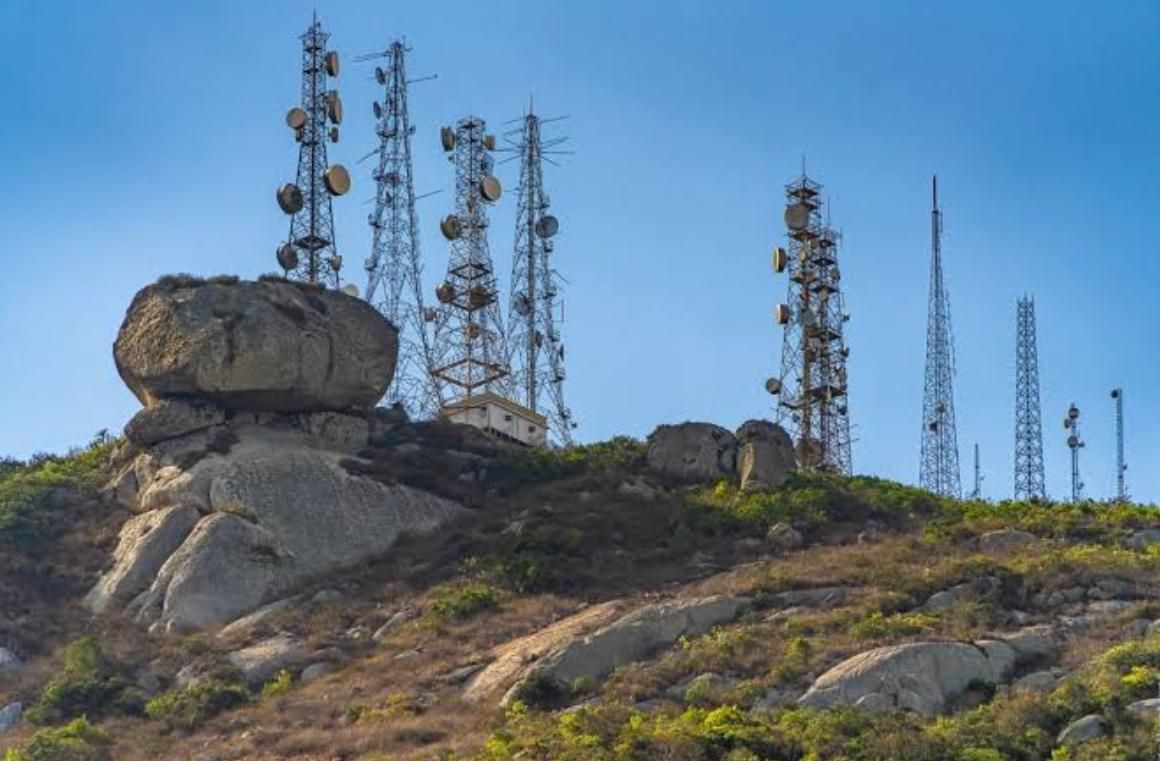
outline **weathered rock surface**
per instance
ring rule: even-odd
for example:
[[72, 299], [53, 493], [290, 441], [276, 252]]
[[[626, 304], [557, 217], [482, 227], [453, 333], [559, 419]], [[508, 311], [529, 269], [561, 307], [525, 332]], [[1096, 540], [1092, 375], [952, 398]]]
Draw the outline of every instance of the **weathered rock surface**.
[[1106, 732], [1106, 726], [1101, 716], [1094, 714], [1083, 717], [1068, 725], [1060, 734], [1057, 739], [1057, 743], [1062, 745], [1080, 744], [1104, 736]]
[[735, 433], [738, 443], [737, 468], [741, 489], [747, 490], [772, 488], [782, 483], [790, 472], [796, 468], [795, 452], [792, 440], [785, 430], [772, 422], [760, 420], [751, 420], [744, 423]]
[[291, 597], [275, 601], [262, 606], [251, 613], [233, 621], [218, 632], [218, 637], [225, 639], [238, 636], [245, 636], [253, 632], [264, 623], [272, 619], [281, 613], [292, 609], [302, 601], [299, 597]]
[[647, 463], [653, 470], [677, 480], [693, 482], [710, 481], [734, 476], [737, 454], [737, 441], [733, 434], [724, 428], [709, 423], [687, 422], [676, 425], [660, 425], [648, 438]]
[[15, 702], [5, 705], [0, 711], [0, 736], [11, 730], [21, 719], [23, 712], [23, 705], [19, 702]]
[[770, 527], [766, 536], [766, 542], [775, 549], [782, 551], [787, 551], [801, 548], [806, 543], [801, 533], [785, 522], [778, 522]]
[[1131, 703], [1128, 707], [1128, 711], [1138, 716], [1145, 718], [1152, 718], [1160, 715], [1160, 698], [1150, 698]]
[[960, 696], [973, 684], [999, 685], [1008, 678], [1017, 665], [1037, 657], [1046, 646], [1041, 632], [1035, 631], [970, 643], [954, 642], [921, 642], [877, 648], [849, 658], [820, 676], [798, 702], [815, 707], [829, 707], [840, 704], [858, 704], [872, 694], [883, 697], [869, 699], [876, 707], [893, 706], [932, 716], [945, 709], [949, 702]]
[[230, 409], [298, 412], [369, 409], [381, 398], [394, 373], [397, 350], [397, 330], [368, 303], [338, 292], [278, 281], [248, 282], [207, 282], [177, 276], [142, 289], [131, 303], [113, 349], [119, 374], [145, 407], [154, 407], [160, 399], [193, 397]]
[[287, 634], [280, 634], [228, 655], [228, 661], [240, 671], [245, 682], [252, 687], [261, 686], [277, 675], [279, 671], [298, 665], [307, 659], [309, 652], [304, 641]]
[[[455, 503], [403, 485], [388, 485], [349, 473], [341, 464], [346, 457], [341, 452], [310, 446], [310, 439], [299, 430], [256, 425], [233, 427], [236, 440], [227, 452], [208, 452], [191, 465], [153, 453], [143, 456], [151, 461], [137, 468], [142, 476], [140, 506], [148, 512], [125, 525], [114, 568], [102, 577], [88, 599], [95, 611], [126, 603], [142, 623], [155, 624], [164, 631], [185, 632], [224, 624], [291, 593], [307, 581], [387, 553], [402, 534], [423, 534], [434, 530], [463, 512]], [[182, 442], [178, 440], [166, 443], [176, 449]]]
[[1016, 529], [1002, 529], [982, 534], [978, 540], [979, 549], [983, 551], [1002, 551], [1025, 545], [1036, 540], [1036, 536], [1028, 532]]
[[0, 646], [0, 672], [17, 669], [22, 665], [22, 661], [13, 652], [6, 648]]
[[300, 680], [304, 685], [334, 672], [337, 668], [336, 664], [328, 661], [322, 661], [311, 664], [301, 671]]
[[1131, 549], [1141, 551], [1154, 544], [1160, 543], [1160, 529], [1142, 529], [1134, 532], [1126, 541], [1126, 546]]
[[[681, 637], [695, 637], [705, 634], [715, 626], [733, 621], [751, 602], [750, 598], [719, 596], [692, 600], [681, 600], [650, 605], [638, 609], [587, 636], [573, 639], [540, 660], [526, 678], [567, 686], [579, 680], [594, 680], [602, 678], [619, 666], [642, 660], [673, 644]], [[507, 695], [513, 698], [518, 687]]]
[[226, 419], [225, 411], [215, 405], [181, 399], [160, 399], [152, 406], [141, 410], [127, 423], [124, 429], [125, 436], [135, 444], [145, 447], [224, 423]]
[[1015, 681], [1011, 686], [1011, 691], [1034, 692], [1046, 693], [1053, 690], [1059, 682], [1060, 677], [1055, 671], [1038, 671], [1026, 675]]

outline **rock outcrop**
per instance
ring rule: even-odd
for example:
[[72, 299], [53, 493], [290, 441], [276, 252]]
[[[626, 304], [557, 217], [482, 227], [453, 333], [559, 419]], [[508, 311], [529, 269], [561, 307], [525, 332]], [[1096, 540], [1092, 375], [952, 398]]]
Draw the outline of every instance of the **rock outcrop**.
[[239, 282], [230, 279], [200, 280], [176, 275], [140, 290], [129, 308], [114, 347], [114, 356], [120, 376], [143, 404], [152, 410], [162, 399], [190, 399], [213, 403], [227, 410], [318, 411], [371, 408], [382, 397], [393, 375], [397, 351], [397, 330], [368, 303], [335, 291], [284, 281]]
[[647, 462], [652, 469], [675, 480], [692, 482], [712, 480], [734, 476], [737, 454], [737, 438], [726, 429], [709, 423], [687, 422], [675, 425], [662, 425], [656, 428], [648, 438]]
[[750, 420], [743, 424], [735, 434], [739, 444], [737, 459], [737, 471], [742, 490], [767, 489], [780, 485], [796, 466], [796, 457], [792, 440], [785, 430], [772, 422], [760, 420]]

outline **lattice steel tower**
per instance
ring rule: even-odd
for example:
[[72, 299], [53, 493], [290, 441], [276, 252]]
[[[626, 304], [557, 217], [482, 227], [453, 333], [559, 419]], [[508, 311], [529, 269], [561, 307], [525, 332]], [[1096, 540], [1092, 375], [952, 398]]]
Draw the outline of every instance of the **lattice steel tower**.
[[349, 192], [351, 182], [348, 171], [341, 164], [329, 165], [326, 142], [338, 142], [343, 113], [342, 102], [336, 89], [327, 90], [327, 78], [339, 76], [339, 60], [337, 52], [325, 50], [329, 36], [315, 17], [303, 36], [301, 104], [288, 111], [286, 120], [300, 146], [296, 183], [282, 185], [277, 194], [278, 205], [291, 217], [288, 241], [279, 248], [277, 259], [289, 278], [338, 287], [342, 259], [336, 247], [331, 198]]
[[776, 321], [784, 327], [780, 377], [767, 380], [766, 390], [778, 396], [776, 418], [793, 438], [801, 467], [851, 474], [851, 457], [846, 362], [849, 352], [844, 342], [843, 324], [848, 320], [840, 287], [839, 236], [822, 217], [821, 186], [803, 174], [786, 187], [785, 221], [788, 232], [788, 249], [779, 247], [773, 252], [773, 267], [776, 272], [788, 272], [788, 303], [776, 306]]
[[456, 169], [456, 210], [442, 220], [439, 228], [452, 245], [446, 279], [435, 289], [440, 306], [437, 312], [432, 370], [443, 402], [474, 395], [480, 391], [501, 392], [500, 383], [508, 374], [502, 322], [494, 268], [489, 251], [487, 205], [500, 199], [500, 182], [493, 176], [495, 137], [487, 133], [484, 119], [468, 117], [459, 121], [455, 128], [443, 127], [441, 134], [442, 143]]
[[926, 353], [921, 451], [920, 484], [936, 494], [957, 498], [961, 496], [960, 474], [953, 394], [954, 352], [949, 300], [943, 276], [941, 247], [942, 215], [938, 208], [937, 181], [936, 176], [932, 180], [931, 242], [931, 263]]
[[378, 308], [399, 330], [399, 351], [395, 374], [384, 401], [389, 404], [401, 403], [411, 418], [435, 418], [440, 406], [435, 380], [431, 376], [434, 310], [424, 306], [418, 221], [413, 177], [411, 139], [414, 129], [410, 123], [405, 55], [410, 49], [397, 40], [383, 53], [361, 57], [357, 60], [386, 58], [386, 67], [375, 66], [375, 79], [384, 89], [383, 97], [373, 103], [379, 146], [376, 152], [378, 160], [373, 175], [376, 185], [376, 205], [368, 220], [372, 230], [372, 251], [365, 264], [367, 272], [366, 300]]
[[554, 237], [560, 228], [557, 218], [549, 213], [550, 201], [543, 188], [543, 163], [566, 138], [543, 139], [541, 128], [545, 121], [530, 111], [523, 117], [521, 127], [508, 135], [521, 161], [513, 266], [511, 301], [509, 305], [507, 335], [511, 372], [511, 389], [516, 400], [531, 410], [547, 417], [553, 437], [557, 443], [566, 446], [572, 444], [572, 431], [576, 425], [564, 400], [565, 352], [559, 325], [562, 320], [561, 280], [553, 264]]
[[1025, 297], [1017, 301], [1016, 382], [1014, 481], [1014, 499], [1036, 501], [1045, 499], [1045, 475], [1041, 423], [1040, 388], [1038, 367], [1035, 306], [1033, 298]]

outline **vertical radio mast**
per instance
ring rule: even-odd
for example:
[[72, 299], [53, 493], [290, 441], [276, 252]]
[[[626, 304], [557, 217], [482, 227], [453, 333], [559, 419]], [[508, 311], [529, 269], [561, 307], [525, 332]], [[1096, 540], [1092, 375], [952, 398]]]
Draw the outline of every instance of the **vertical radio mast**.
[[1071, 496], [1072, 502], [1079, 502], [1083, 497], [1083, 491], [1084, 485], [1080, 477], [1079, 462], [1079, 450], [1083, 448], [1085, 444], [1080, 437], [1078, 426], [1079, 410], [1073, 402], [1070, 406], [1064, 421], [1064, 427], [1069, 433], [1067, 441], [1071, 456]]
[[278, 250], [276, 258], [288, 277], [304, 281], [338, 287], [342, 259], [336, 248], [331, 198], [348, 192], [351, 185], [350, 175], [341, 164], [328, 165], [326, 142], [338, 142], [343, 113], [342, 102], [336, 90], [327, 90], [327, 77], [338, 77], [340, 67], [337, 52], [326, 50], [328, 36], [315, 16], [310, 26], [301, 38], [303, 44], [301, 105], [290, 109], [285, 119], [300, 147], [296, 182], [283, 185], [278, 189], [277, 200], [282, 210], [291, 217], [289, 239]]
[[439, 389], [439, 398], [445, 402], [454, 397], [471, 397], [479, 391], [499, 391], [499, 383], [508, 373], [495, 272], [487, 242], [487, 205], [500, 199], [501, 185], [492, 173], [494, 162], [491, 153], [496, 147], [495, 135], [487, 134], [484, 119], [468, 116], [458, 122], [455, 128], [444, 127], [441, 132], [442, 145], [456, 169], [456, 210], [441, 221], [441, 231], [452, 247], [446, 279], [435, 289], [440, 306], [436, 319], [432, 374]]
[[821, 186], [803, 174], [786, 187], [785, 223], [788, 229], [788, 249], [777, 247], [772, 255], [774, 272], [789, 272], [788, 303], [776, 306], [776, 322], [784, 328], [780, 378], [772, 378], [766, 382], [767, 391], [778, 396], [777, 421], [785, 427], [794, 441], [800, 466], [850, 474], [851, 461], [846, 362], [849, 352], [844, 341], [844, 323], [848, 320], [841, 291], [838, 258], [839, 235], [822, 218]]
[[978, 443], [974, 443], [974, 467], [973, 471], [974, 477], [973, 489], [970, 495], [970, 499], [977, 500], [981, 499], [981, 486], [983, 479], [981, 469]]
[[562, 318], [562, 304], [559, 300], [560, 278], [553, 266], [554, 237], [560, 228], [557, 218], [549, 213], [550, 201], [543, 188], [542, 164], [566, 138], [543, 139], [541, 129], [545, 121], [530, 111], [523, 118], [521, 127], [508, 136], [521, 160], [511, 298], [508, 315], [507, 345], [511, 353], [511, 383], [515, 399], [532, 411], [546, 416], [557, 443], [566, 446], [572, 444], [572, 431], [576, 425], [564, 400], [564, 347], [558, 325], [558, 309]]
[[931, 243], [931, 265], [926, 354], [921, 452], [920, 482], [923, 487], [937, 494], [956, 498], [961, 495], [959, 463], [953, 394], [954, 356], [949, 300], [943, 277], [941, 248], [942, 216], [938, 208], [937, 177], [932, 179]]
[[385, 67], [375, 66], [375, 81], [384, 88], [383, 98], [372, 103], [380, 145], [376, 151], [378, 160], [373, 176], [376, 183], [376, 207], [368, 219], [372, 230], [372, 252], [366, 263], [367, 276], [366, 299], [380, 310], [399, 330], [399, 351], [395, 375], [386, 395], [386, 403], [401, 403], [411, 418], [436, 417], [440, 404], [431, 372], [432, 362], [431, 332], [435, 311], [424, 306], [422, 291], [422, 267], [412, 165], [411, 139], [414, 129], [410, 123], [405, 55], [411, 49], [397, 40], [385, 52], [356, 59], [387, 58]]
[[1014, 499], [1037, 501], [1045, 499], [1045, 480], [1041, 422], [1039, 373], [1038, 368], [1035, 306], [1033, 298], [1025, 297], [1017, 301], [1016, 379], [1015, 448], [1014, 469]]
[[1129, 499], [1126, 488], [1125, 477], [1127, 466], [1125, 461], [1124, 446], [1123, 397], [1123, 392], [1121, 388], [1112, 389], [1111, 395], [1116, 407], [1116, 463], [1117, 485], [1117, 501], [1126, 503]]

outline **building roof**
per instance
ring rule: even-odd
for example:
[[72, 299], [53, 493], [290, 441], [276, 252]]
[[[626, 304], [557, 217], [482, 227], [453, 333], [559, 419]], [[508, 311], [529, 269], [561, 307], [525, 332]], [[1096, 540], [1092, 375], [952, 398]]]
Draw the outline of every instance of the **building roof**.
[[443, 407], [443, 411], [452, 410], [463, 410], [482, 407], [488, 404], [492, 404], [518, 416], [536, 423], [547, 429], [547, 420], [546, 416], [539, 414], [520, 404], [492, 392], [486, 392], [474, 395], [447, 404]]

